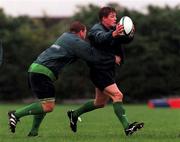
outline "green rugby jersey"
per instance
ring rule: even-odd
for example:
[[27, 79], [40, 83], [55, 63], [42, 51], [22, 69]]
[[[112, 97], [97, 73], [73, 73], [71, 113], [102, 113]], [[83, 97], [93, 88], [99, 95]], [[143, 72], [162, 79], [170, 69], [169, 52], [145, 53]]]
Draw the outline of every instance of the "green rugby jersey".
[[[65, 65], [73, 63], [75, 61], [80, 58], [84, 60], [93, 64], [99, 64], [100, 62], [104, 62], [107, 60], [109, 63], [109, 59], [105, 56], [99, 52], [94, 48], [91, 47], [89, 43], [83, 40], [75, 34], [68, 32], [67, 33], [63, 33], [56, 41], [53, 45], [42, 52], [30, 67], [29, 70], [29, 72], [41, 73], [46, 75], [50, 77], [53, 80], [57, 79], [58, 75], [61, 70]], [[115, 62], [115, 61], [114, 57], [112, 61], [111, 59], [111, 62]]]
[[[89, 30], [88, 37], [90, 41], [91, 45], [100, 51], [106, 54], [106, 56], [109, 56], [116, 55], [120, 56], [122, 61], [124, 60], [124, 50], [121, 46], [122, 44], [126, 44], [132, 41], [133, 40], [133, 36], [130, 37], [130, 36], [123, 35], [119, 37], [114, 38], [112, 37], [112, 33], [115, 29], [115, 27], [113, 27], [110, 29], [106, 28], [103, 24], [99, 23], [97, 23]], [[111, 69], [111, 66], [110, 67]]]

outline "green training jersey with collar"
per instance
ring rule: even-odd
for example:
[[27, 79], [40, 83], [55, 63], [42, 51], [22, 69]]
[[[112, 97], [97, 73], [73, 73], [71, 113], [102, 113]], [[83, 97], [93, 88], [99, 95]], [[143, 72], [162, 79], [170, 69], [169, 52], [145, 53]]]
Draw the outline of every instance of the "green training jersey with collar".
[[[38, 57], [30, 67], [29, 70], [29, 72], [41, 73], [46, 75], [50, 77], [52, 80], [56, 80], [60, 71], [65, 65], [73, 63], [75, 61], [80, 58], [84, 60], [93, 64], [98, 64], [99, 62], [103, 62], [107, 60], [109, 62], [110, 59], [99, 52], [94, 48], [91, 47], [89, 43], [83, 40], [75, 34], [68, 32], [66, 32], [61, 35], [52, 46], [48, 48], [38, 56]], [[114, 62], [115, 59], [111, 57], [111, 62]]]
[[132, 41], [133, 37], [123, 35], [119, 37], [114, 38], [112, 37], [112, 33], [115, 29], [115, 27], [113, 27], [110, 29], [106, 28], [102, 23], [97, 23], [89, 30], [88, 37], [90, 41], [91, 45], [100, 51], [108, 56], [112, 56], [111, 54], [120, 56], [123, 61], [124, 59], [124, 52], [122, 47], [121, 46], [122, 44], [126, 44]]

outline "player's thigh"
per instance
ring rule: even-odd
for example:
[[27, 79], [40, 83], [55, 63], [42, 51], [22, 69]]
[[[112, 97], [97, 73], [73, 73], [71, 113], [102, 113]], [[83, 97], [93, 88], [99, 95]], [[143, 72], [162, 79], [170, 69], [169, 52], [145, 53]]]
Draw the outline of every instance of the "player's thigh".
[[42, 74], [36, 73], [29, 73], [28, 76], [28, 80], [29, 88], [30, 88], [33, 95], [39, 99], [54, 98], [55, 98], [55, 88], [53, 83], [51, 79], [48, 77]]
[[42, 74], [34, 73], [29, 73], [28, 78], [28, 80], [29, 86], [34, 96], [36, 96], [39, 100], [41, 104], [44, 111], [45, 112], [49, 112], [53, 111], [55, 104], [55, 89], [53, 83], [50, 78]]

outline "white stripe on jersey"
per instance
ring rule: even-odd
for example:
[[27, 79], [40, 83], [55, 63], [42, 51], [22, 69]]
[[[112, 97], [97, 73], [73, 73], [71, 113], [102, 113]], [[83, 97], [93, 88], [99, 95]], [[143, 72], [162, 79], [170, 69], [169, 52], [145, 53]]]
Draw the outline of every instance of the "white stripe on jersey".
[[53, 48], [59, 49], [62, 48], [58, 45], [54, 44], [50, 47]]

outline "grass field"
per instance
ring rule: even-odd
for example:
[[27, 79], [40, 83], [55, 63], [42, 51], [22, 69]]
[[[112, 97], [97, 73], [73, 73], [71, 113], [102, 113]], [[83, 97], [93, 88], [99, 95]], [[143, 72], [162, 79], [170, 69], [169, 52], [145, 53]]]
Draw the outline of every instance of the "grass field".
[[53, 113], [48, 114], [43, 123], [40, 129], [38, 137], [31, 138], [27, 137], [27, 135], [31, 127], [32, 120], [32, 116], [24, 117], [19, 124], [18, 122], [17, 128], [15, 134], [10, 133], [8, 129], [7, 111], [18, 108], [25, 105], [12, 105], [4, 104], [0, 106], [0, 142], [55, 142], [180, 142], [180, 110], [176, 109], [175, 110], [169, 109], [150, 109], [143, 105], [129, 105], [125, 106], [129, 119], [133, 121], [136, 120], [145, 122], [145, 126], [143, 129], [132, 136], [128, 137], [125, 136], [121, 125], [118, 120], [114, 114], [112, 106], [110, 105], [102, 109], [97, 110], [93, 112], [85, 114], [82, 118], [82, 122], [78, 124], [78, 132], [74, 134], [71, 132], [66, 114], [66, 111], [73, 108], [74, 109], [78, 107], [78, 105], [57, 105]]

